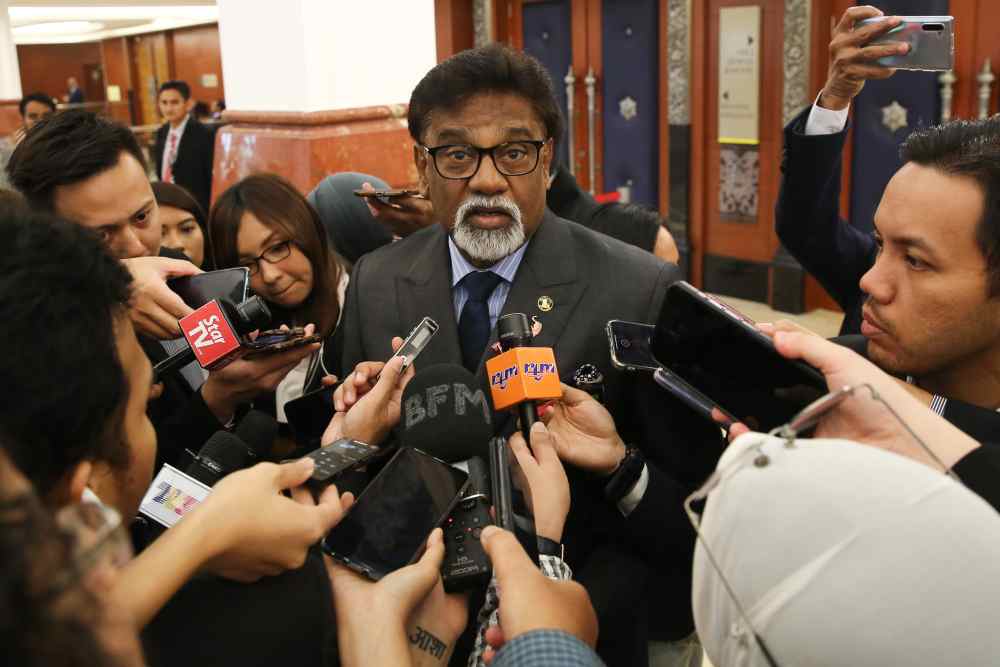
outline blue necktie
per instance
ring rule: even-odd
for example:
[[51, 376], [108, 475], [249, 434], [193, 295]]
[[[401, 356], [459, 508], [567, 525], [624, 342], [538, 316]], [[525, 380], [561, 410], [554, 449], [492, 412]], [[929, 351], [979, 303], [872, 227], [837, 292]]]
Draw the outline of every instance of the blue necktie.
[[491, 328], [488, 299], [502, 279], [500, 276], [490, 271], [475, 271], [466, 275], [461, 282], [468, 294], [468, 299], [464, 305], [460, 317], [458, 327], [464, 367], [475, 373], [479, 363], [488, 342]]

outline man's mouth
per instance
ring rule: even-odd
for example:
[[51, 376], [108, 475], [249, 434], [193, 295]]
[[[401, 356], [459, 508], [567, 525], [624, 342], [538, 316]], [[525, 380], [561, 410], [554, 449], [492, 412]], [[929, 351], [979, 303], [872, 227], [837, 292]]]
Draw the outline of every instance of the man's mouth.
[[870, 339], [874, 337], [886, 335], [888, 332], [886, 327], [880, 323], [868, 309], [864, 309], [862, 314], [863, 318], [861, 325], [861, 334]]
[[466, 219], [471, 219], [480, 227], [493, 228], [508, 225], [512, 217], [506, 209], [500, 208], [477, 208], [472, 210], [466, 215]]

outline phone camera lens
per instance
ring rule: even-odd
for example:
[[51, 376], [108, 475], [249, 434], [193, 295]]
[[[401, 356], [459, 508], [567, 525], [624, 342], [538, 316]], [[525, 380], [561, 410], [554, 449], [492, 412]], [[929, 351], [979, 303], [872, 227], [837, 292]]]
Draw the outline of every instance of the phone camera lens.
[[624, 349], [629, 349], [631, 346], [631, 342], [629, 339], [622, 337], [623, 338], [619, 338], [619, 342], [620, 346]]

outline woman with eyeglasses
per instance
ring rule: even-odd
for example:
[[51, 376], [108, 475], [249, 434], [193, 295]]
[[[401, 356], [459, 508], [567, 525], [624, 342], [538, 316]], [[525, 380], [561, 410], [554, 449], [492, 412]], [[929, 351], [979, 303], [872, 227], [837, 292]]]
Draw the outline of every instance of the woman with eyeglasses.
[[[272, 312], [274, 325], [304, 326], [314, 323], [317, 333], [328, 339], [336, 328], [347, 281], [346, 272], [314, 208], [290, 183], [275, 174], [256, 174], [243, 179], [225, 191], [213, 206], [208, 226], [217, 269], [244, 266], [250, 271], [250, 283], [253, 291], [267, 302]], [[324, 365], [324, 350], [321, 349], [289, 373], [276, 392], [277, 399], [273, 409], [256, 401], [256, 407], [275, 411], [280, 421], [284, 421], [283, 404], [320, 385], [321, 378], [329, 374]]]

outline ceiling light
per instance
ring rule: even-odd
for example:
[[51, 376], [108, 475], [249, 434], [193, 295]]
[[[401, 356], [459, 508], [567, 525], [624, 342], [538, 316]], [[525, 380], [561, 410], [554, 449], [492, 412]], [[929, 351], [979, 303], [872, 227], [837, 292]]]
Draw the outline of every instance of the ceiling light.
[[12, 29], [15, 36], [46, 36], [72, 34], [95, 32], [105, 27], [103, 23], [91, 21], [54, 21], [18, 26]]

